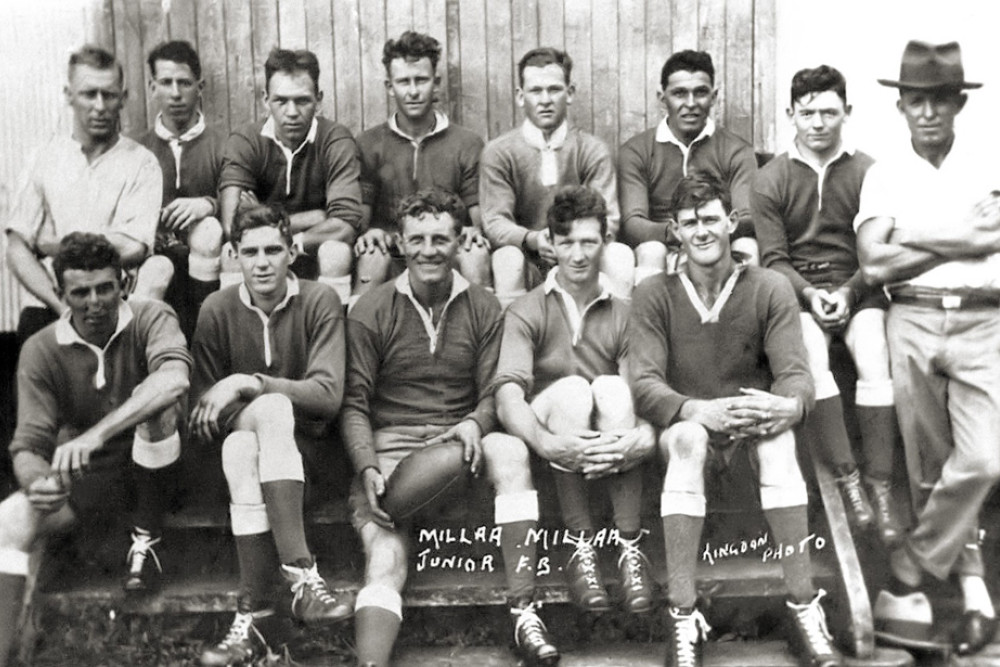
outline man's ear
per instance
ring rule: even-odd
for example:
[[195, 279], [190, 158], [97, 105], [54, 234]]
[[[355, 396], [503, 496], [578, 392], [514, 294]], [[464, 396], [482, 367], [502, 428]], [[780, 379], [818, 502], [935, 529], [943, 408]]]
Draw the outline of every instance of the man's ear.
[[68, 105], [72, 103], [72, 92], [69, 83], [65, 83], [63, 87], [63, 94]]
[[957, 101], [958, 110], [961, 111], [964, 107], [967, 101], [968, 97], [967, 93], [962, 93], [957, 96], [958, 103]]
[[289, 247], [290, 264], [293, 263], [299, 254], [299, 247], [293, 242]]
[[525, 99], [523, 90], [520, 86], [515, 89], [515, 99], [517, 106], [523, 108], [525, 104]]
[[575, 83], [570, 83], [567, 87], [567, 104], [572, 104], [575, 94]]
[[323, 92], [322, 90], [318, 90], [316, 96], [316, 98], [317, 104], [321, 103], [323, 99]]
[[727, 230], [730, 235], [735, 232], [738, 226], [740, 221], [739, 214], [739, 210], [733, 209], [730, 213], [728, 217], [729, 222], [727, 226]]

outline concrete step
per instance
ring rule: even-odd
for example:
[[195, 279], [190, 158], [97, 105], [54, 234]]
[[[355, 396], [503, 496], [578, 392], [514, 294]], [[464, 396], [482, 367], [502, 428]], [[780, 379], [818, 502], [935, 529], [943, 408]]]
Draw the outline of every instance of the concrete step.
[[[395, 664], [399, 667], [464, 667], [470, 665], [481, 667], [516, 667], [520, 663], [507, 649], [492, 647], [438, 647], [434, 648], [408, 648], [398, 652]], [[708, 642], [704, 648], [704, 667], [797, 667], [798, 663], [782, 641], [733, 641], [729, 642]], [[607, 645], [581, 647], [565, 652], [559, 667], [662, 667], [666, 645], [659, 643], [619, 643]], [[850, 658], [846, 662], [847, 667], [913, 667], [914, 660], [906, 651], [878, 648], [873, 658], [862, 660]]]

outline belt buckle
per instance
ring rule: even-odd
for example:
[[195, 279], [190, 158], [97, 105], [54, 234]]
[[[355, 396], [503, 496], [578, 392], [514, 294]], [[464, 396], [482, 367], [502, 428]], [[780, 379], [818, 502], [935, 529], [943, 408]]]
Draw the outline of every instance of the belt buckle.
[[948, 310], [961, 308], [963, 298], [959, 295], [943, 295], [941, 298], [941, 304], [942, 308]]

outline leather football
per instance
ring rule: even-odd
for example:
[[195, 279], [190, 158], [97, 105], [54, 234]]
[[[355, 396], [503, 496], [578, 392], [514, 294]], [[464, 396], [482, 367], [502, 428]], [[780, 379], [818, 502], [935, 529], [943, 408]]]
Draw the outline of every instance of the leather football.
[[381, 500], [381, 507], [396, 521], [408, 518], [448, 494], [451, 490], [464, 485], [471, 475], [470, 466], [464, 459], [464, 447], [461, 442], [453, 440], [416, 450], [401, 461], [387, 481], [385, 494]]

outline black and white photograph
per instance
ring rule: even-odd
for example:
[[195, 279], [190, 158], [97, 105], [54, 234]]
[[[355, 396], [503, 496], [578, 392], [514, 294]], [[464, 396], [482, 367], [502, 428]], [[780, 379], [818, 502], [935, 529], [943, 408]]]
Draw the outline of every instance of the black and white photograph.
[[0, 138], [0, 667], [655, 667], [1000, 667], [1000, 131], [1000, 4], [980, 0], [0, 0], [0, 76], [7, 84]]

